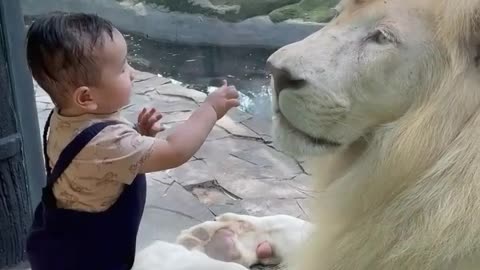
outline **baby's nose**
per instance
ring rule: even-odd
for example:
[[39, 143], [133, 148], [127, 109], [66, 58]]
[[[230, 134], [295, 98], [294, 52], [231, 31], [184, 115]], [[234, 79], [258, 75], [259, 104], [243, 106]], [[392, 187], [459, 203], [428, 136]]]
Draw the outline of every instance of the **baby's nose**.
[[135, 79], [134, 70], [133, 68], [129, 66], [130, 70], [130, 80], [133, 81]]

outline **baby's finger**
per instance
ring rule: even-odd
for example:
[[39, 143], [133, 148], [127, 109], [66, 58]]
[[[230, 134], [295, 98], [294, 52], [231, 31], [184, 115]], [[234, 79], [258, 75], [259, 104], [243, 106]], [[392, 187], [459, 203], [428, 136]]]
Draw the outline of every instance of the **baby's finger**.
[[159, 123], [155, 123], [152, 127], [152, 131], [156, 133], [161, 132], [165, 130], [165, 127], [161, 124]]
[[218, 87], [216, 91], [218, 92], [222, 92], [226, 91], [227, 87], [228, 89], [228, 84], [226, 80], [223, 80], [222, 83], [223, 84], [219, 87]]
[[235, 107], [237, 107], [241, 104], [240, 103], [238, 99], [230, 99], [228, 100], [227, 100], [225, 104], [228, 109]]
[[148, 128], [149, 120], [153, 114], [155, 110], [153, 107], [152, 109], [150, 109], [146, 114], [145, 113], [143, 117], [139, 123], [141, 125]]
[[226, 93], [226, 97], [230, 99], [231, 98], [238, 98], [239, 96], [239, 94], [235, 87], [231, 86], [228, 89], [227, 87]]
[[146, 112], [146, 108], [144, 107], [138, 116], [137, 121], [137, 123], [140, 123], [144, 116]]
[[145, 117], [147, 120], [147, 121], [155, 115], [156, 111], [156, 110], [155, 108], [151, 108], [149, 112], [147, 113]]
[[148, 126], [151, 128], [154, 124], [155, 126], [155, 123], [159, 121], [161, 118], [160, 114], [155, 114], [151, 116], [148, 121]]

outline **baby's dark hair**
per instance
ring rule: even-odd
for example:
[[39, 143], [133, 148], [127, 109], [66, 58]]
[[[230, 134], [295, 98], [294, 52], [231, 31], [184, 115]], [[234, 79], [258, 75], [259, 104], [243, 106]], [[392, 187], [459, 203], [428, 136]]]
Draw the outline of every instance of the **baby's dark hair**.
[[38, 83], [49, 95], [57, 106], [63, 103], [64, 98], [68, 96], [70, 90], [83, 86], [92, 86], [99, 82], [101, 72], [98, 61], [98, 49], [103, 47], [105, 39], [109, 37], [113, 40], [113, 33], [115, 29], [112, 23], [96, 15], [91, 14], [55, 12], [34, 21], [27, 33], [27, 56], [28, 64], [33, 76]]

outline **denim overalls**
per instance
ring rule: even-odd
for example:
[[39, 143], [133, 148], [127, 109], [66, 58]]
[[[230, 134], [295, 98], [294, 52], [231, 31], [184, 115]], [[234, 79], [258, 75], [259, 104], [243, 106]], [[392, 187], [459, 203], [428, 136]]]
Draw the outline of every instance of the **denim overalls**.
[[130, 270], [134, 262], [136, 247], [136, 239], [146, 200], [146, 179], [144, 174], [137, 175], [131, 185], [127, 185], [115, 204], [105, 211], [98, 213], [93, 213], [57, 208], [52, 189], [54, 183], [69, 165], [77, 154], [106, 126], [120, 123], [111, 121], [97, 123], [85, 129], [70, 142], [61, 153], [52, 171], [49, 165], [49, 159], [46, 152], [46, 139], [51, 117], [51, 113], [46, 124], [43, 137], [44, 143], [44, 152], [47, 171], [47, 185], [43, 189], [42, 200], [35, 210], [34, 219], [27, 241], [27, 255], [33, 270]]

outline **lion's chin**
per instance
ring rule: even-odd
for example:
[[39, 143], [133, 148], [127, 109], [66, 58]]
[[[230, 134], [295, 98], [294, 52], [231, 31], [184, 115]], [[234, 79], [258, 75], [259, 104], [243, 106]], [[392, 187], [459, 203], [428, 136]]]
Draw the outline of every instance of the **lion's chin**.
[[281, 114], [278, 113], [273, 116], [273, 137], [275, 145], [283, 151], [291, 155], [296, 156], [303, 157], [320, 156], [331, 153], [341, 147], [341, 144], [320, 138], [313, 138], [293, 127]]

